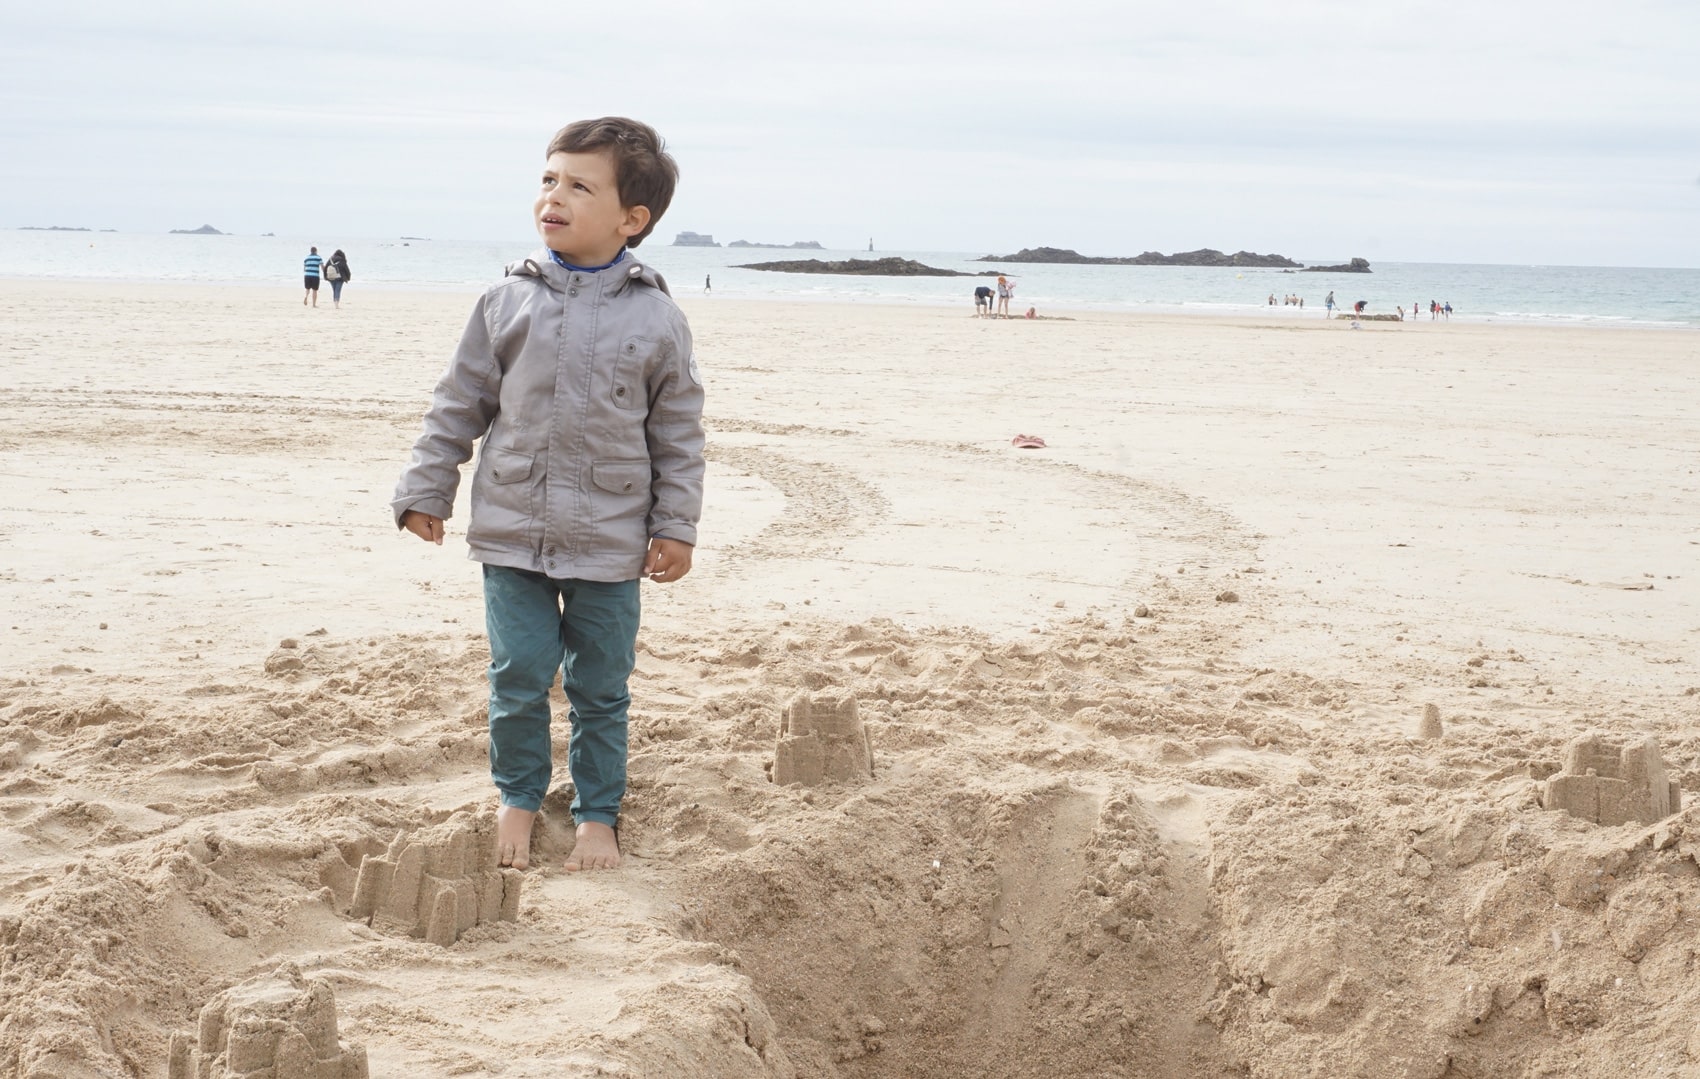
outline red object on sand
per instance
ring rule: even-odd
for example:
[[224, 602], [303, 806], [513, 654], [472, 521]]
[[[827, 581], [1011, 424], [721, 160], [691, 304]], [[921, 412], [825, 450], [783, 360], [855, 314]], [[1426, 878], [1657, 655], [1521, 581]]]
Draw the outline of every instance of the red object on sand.
[[1045, 448], [1046, 444], [1043, 438], [1034, 435], [1018, 434], [1011, 439], [1011, 444], [1017, 448]]

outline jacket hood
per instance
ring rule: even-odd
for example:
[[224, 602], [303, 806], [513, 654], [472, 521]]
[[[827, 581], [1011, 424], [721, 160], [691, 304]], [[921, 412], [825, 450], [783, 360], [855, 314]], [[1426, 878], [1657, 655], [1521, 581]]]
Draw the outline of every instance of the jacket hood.
[[[566, 291], [575, 272], [561, 266], [552, 259], [548, 248], [539, 248], [524, 259], [510, 264], [505, 269], [505, 276], [531, 277], [539, 279], [555, 291]], [[620, 263], [598, 272], [615, 278], [610, 287], [611, 292], [617, 294], [634, 282], [641, 282], [670, 296], [670, 291], [663, 277], [654, 269], [642, 261], [628, 249]]]

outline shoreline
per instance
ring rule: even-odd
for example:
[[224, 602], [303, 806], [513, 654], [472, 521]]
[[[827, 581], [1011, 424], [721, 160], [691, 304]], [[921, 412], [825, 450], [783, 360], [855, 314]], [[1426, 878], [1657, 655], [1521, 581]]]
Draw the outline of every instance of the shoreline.
[[[1067, 317], [1088, 314], [1139, 319], [1172, 317], [1200, 321], [1242, 321], [1254, 324], [1285, 327], [1313, 321], [1324, 329], [1341, 319], [1330, 321], [1321, 305], [1308, 305], [1303, 309], [1284, 305], [1200, 303], [1117, 305], [1087, 303], [1047, 304], [1040, 315], [1061, 313]], [[1449, 321], [1407, 317], [1403, 321], [1363, 322], [1363, 329], [1431, 325], [1437, 329], [1451, 324], [1511, 328], [1578, 330], [1590, 329], [1688, 333], [1700, 331], [1700, 323], [1657, 321], [1616, 316], [1543, 314], [1513, 315], [1468, 315], [1456, 313]], [[709, 297], [692, 287], [673, 296], [682, 308], [695, 303], [730, 303], [843, 306], [863, 310], [872, 308], [950, 310], [967, 309], [972, 320], [972, 295], [960, 302], [923, 298], [786, 295], [753, 295], [723, 288]], [[141, 280], [119, 277], [22, 276], [0, 274], [0, 282], [22, 289], [127, 288], [169, 290], [236, 290], [245, 294], [270, 288], [292, 296], [298, 304], [301, 288], [273, 281], [205, 280]], [[461, 295], [469, 305], [485, 286], [372, 283], [349, 284], [344, 301], [357, 305], [360, 291], [399, 297]], [[1014, 314], [1008, 319], [987, 319], [983, 321], [1028, 321]], [[324, 287], [322, 298], [328, 306], [330, 290]]]

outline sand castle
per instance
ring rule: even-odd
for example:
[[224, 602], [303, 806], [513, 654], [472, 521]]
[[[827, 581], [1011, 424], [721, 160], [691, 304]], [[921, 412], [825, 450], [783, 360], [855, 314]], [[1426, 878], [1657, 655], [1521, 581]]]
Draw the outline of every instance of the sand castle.
[[197, 1036], [179, 1032], [171, 1036], [168, 1079], [233, 1079], [237, 1077], [307, 1079], [367, 1079], [369, 1073], [365, 1048], [340, 1041], [333, 987], [325, 978], [304, 976], [295, 964], [286, 964], [273, 973], [239, 984], [215, 996], [200, 1012]]
[[1426, 740], [1436, 740], [1443, 737], [1443, 726], [1441, 714], [1438, 707], [1431, 702], [1424, 705], [1423, 714], [1419, 727], [1419, 737]]
[[1542, 803], [1547, 809], [1562, 809], [1579, 818], [1610, 826], [1632, 822], [1653, 823], [1681, 810], [1680, 785], [1665, 773], [1656, 737], [1616, 739], [1604, 734], [1593, 734], [1571, 741], [1564, 750], [1562, 771], [1546, 780]]
[[515, 869], [501, 869], [492, 864], [494, 847], [488, 821], [481, 826], [459, 813], [447, 823], [412, 835], [399, 832], [384, 855], [363, 857], [349, 914], [367, 920], [374, 928], [400, 930], [438, 945], [452, 945], [462, 932], [480, 922], [517, 919], [523, 874]]
[[799, 783], [809, 786], [871, 778], [874, 773], [871, 742], [860, 719], [856, 700], [852, 697], [799, 694], [785, 708], [781, 722], [772, 774], [773, 783], [780, 784]]

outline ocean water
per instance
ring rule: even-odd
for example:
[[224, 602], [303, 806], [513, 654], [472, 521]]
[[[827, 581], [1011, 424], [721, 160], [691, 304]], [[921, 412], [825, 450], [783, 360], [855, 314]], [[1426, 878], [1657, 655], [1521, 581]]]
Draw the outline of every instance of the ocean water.
[[[680, 296], [702, 295], [705, 278], [712, 277], [715, 296], [775, 300], [954, 305], [970, 311], [975, 280], [967, 278], [885, 278], [778, 273], [737, 268], [739, 264], [783, 260], [906, 257], [940, 268], [970, 271], [1009, 270], [1018, 282], [1011, 312], [1086, 310], [1260, 314], [1297, 318], [1323, 318], [1323, 298], [1332, 289], [1341, 307], [1365, 299], [1370, 314], [1418, 305], [1425, 320], [1430, 300], [1451, 303], [1459, 320], [1700, 328], [1700, 269], [1409, 263], [1375, 263], [1369, 275], [1154, 266], [1004, 265], [972, 261], [985, 252], [809, 250], [670, 246], [668, 235], [652, 237], [639, 250]], [[500, 276], [503, 266], [539, 246], [536, 240], [473, 242], [410, 238], [268, 237], [0, 230], [0, 278], [190, 282], [297, 287], [308, 246], [345, 249], [355, 276], [347, 297], [367, 288], [473, 291]], [[1294, 257], [1301, 262], [1324, 264], [1343, 262], [1350, 256]], [[1305, 298], [1303, 310], [1279, 303], [1289, 293]]]

